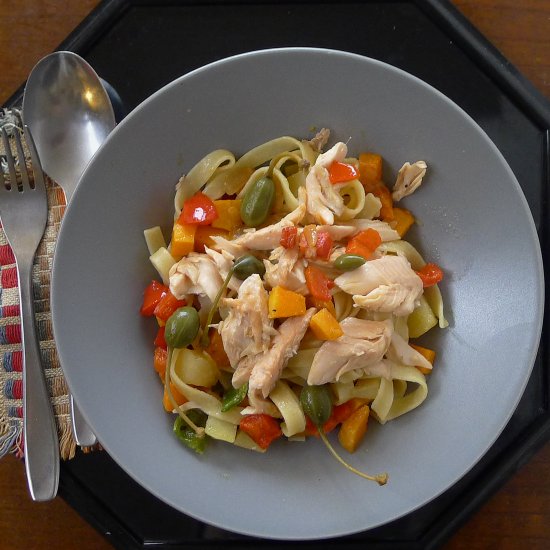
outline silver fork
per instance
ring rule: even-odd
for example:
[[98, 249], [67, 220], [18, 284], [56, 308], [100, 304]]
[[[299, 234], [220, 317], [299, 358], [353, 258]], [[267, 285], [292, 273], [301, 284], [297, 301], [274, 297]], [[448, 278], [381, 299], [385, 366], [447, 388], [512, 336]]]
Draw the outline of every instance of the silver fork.
[[[25, 126], [23, 131], [30, 154], [34, 178], [30, 177], [21, 140], [20, 129], [14, 125], [10, 132], [15, 142], [16, 155], [11, 151], [8, 133], [5, 125], [1, 130], [6, 156], [9, 178], [0, 171], [0, 220], [15, 257], [18, 277], [21, 318], [21, 333], [23, 352], [23, 390], [25, 466], [30, 493], [33, 500], [38, 501], [51, 500], [57, 493], [59, 478], [59, 452], [57, 430], [42, 365], [35, 324], [32, 285], [32, 267], [35, 254], [46, 227], [48, 207], [44, 177], [32, 137]], [[21, 182], [17, 179], [17, 166], [19, 170]]]

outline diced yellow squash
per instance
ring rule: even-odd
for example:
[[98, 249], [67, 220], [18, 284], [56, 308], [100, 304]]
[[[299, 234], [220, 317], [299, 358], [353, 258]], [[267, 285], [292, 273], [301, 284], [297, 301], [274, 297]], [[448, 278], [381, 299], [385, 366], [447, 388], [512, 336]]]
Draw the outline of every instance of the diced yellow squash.
[[411, 212], [403, 208], [393, 207], [394, 221], [394, 228], [399, 234], [402, 239], [407, 232], [414, 223], [415, 219]]
[[194, 242], [194, 251], [204, 253], [205, 251], [205, 246], [211, 248], [214, 244], [213, 236], [221, 236], [227, 238], [229, 234], [226, 230], [221, 229], [210, 226], [198, 226], [195, 233]]
[[233, 200], [217, 200], [213, 201], [218, 214], [218, 218], [212, 222], [211, 227], [221, 229], [231, 232], [233, 232], [238, 228], [242, 226], [243, 224], [240, 213], [242, 199], [235, 199]]
[[[434, 363], [436, 353], [434, 350], [427, 348], [414, 344], [410, 344], [412, 348], [419, 352], [422, 355], [433, 365]], [[433, 371], [424, 367], [418, 366], [417, 367], [424, 375], [429, 374]]]
[[317, 338], [321, 340], [334, 340], [343, 335], [343, 331], [339, 323], [333, 315], [325, 307], [319, 311], [311, 318], [309, 326]]
[[182, 224], [175, 222], [173, 228], [170, 253], [174, 256], [185, 256], [194, 249], [194, 240], [197, 227], [195, 224]]
[[306, 313], [306, 304], [304, 296], [295, 292], [286, 289], [280, 286], [276, 286], [270, 291], [268, 302], [269, 318], [275, 319], [273, 318], [289, 317], [303, 315]]
[[336, 318], [336, 312], [333, 300], [324, 301], [314, 297], [311, 294], [307, 296], [307, 302], [309, 307], [314, 307], [320, 310], [325, 308]]
[[417, 338], [424, 334], [438, 323], [437, 319], [434, 314], [425, 297], [426, 296], [421, 296], [419, 306], [411, 313], [407, 319], [407, 324], [410, 338]]
[[339, 431], [338, 438], [340, 443], [344, 449], [351, 453], [355, 451], [363, 439], [366, 433], [370, 411], [369, 406], [365, 404], [357, 409], [345, 420], [343, 422]]
[[383, 160], [381, 155], [373, 153], [367, 152], [359, 155], [359, 169], [362, 183], [365, 184], [375, 183], [382, 180], [382, 170]]

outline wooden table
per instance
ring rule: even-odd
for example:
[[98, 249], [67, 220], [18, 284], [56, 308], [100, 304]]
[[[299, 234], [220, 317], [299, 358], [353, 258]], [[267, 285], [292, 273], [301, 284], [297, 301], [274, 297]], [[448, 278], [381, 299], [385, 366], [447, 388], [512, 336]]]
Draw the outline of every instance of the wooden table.
[[[473, 549], [550, 549], [550, 443], [549, 443], [465, 524], [445, 546], [446, 550]], [[110, 548], [109, 544], [76, 514], [60, 497], [49, 503], [33, 503], [28, 496], [23, 466], [11, 455], [0, 461], [0, 549], [77, 548], [81, 550]], [[35, 63], [44, 55], [52, 51], [81, 20], [98, 4], [98, 0], [0, 0], [0, 103], [4, 102], [24, 81]], [[472, 22], [550, 100], [550, 0], [452, 0], [455, 4]]]

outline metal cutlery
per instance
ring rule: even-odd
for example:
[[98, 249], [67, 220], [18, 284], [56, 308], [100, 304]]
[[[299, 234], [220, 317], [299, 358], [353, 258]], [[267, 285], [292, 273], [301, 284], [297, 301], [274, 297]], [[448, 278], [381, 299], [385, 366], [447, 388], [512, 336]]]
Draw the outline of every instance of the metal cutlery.
[[[23, 353], [23, 397], [25, 465], [30, 494], [34, 501], [43, 501], [53, 499], [57, 493], [59, 478], [59, 453], [57, 429], [44, 374], [36, 330], [32, 286], [32, 270], [34, 257], [47, 223], [48, 207], [44, 176], [33, 141], [28, 128], [21, 129], [15, 125], [5, 125], [0, 130], [5, 150], [5, 162], [8, 172], [0, 171], [0, 218], [3, 228], [16, 260], [20, 304], [21, 334]], [[30, 153], [31, 163], [27, 165], [21, 138], [23, 132]]]

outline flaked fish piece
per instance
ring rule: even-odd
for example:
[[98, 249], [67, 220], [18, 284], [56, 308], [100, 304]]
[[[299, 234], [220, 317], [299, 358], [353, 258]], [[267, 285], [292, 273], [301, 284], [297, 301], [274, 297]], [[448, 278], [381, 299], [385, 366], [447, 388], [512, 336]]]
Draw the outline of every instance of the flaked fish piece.
[[223, 283], [221, 275], [215, 262], [207, 255], [192, 252], [172, 266], [169, 272], [169, 285], [171, 293], [178, 299], [183, 299], [186, 295], [191, 294], [202, 296], [207, 296], [212, 303]]
[[335, 284], [344, 291], [353, 296], [354, 303], [358, 306], [369, 310], [390, 313], [400, 316], [408, 315], [414, 310], [423, 291], [423, 285], [421, 280], [411, 267], [407, 259], [401, 256], [386, 255], [380, 258], [368, 261], [357, 269], [343, 274], [335, 279]]
[[315, 355], [307, 380], [308, 385], [320, 385], [338, 380], [344, 373], [358, 369], [369, 369], [373, 372], [389, 375], [381, 361], [390, 344], [394, 326], [390, 320], [380, 321], [365, 320], [354, 318], [347, 318], [339, 323], [344, 333], [339, 339], [324, 342]]
[[343, 199], [329, 180], [329, 174], [327, 168], [335, 161], [341, 161], [346, 157], [347, 151], [346, 143], [339, 142], [326, 152], [319, 155], [314, 165], [309, 171], [306, 177], [306, 185], [307, 197], [306, 204], [308, 214], [319, 224], [333, 225], [334, 221], [334, 215], [341, 215], [345, 207]]
[[328, 141], [330, 137], [330, 129], [322, 128], [311, 140], [307, 140], [313, 150], [318, 152], [322, 151], [322, 150]]
[[[414, 310], [414, 304], [415, 300], [411, 298], [412, 296], [410, 289], [400, 284], [391, 284], [389, 285], [381, 285], [370, 292], [366, 296], [356, 295], [353, 296], [354, 303], [360, 307], [372, 311], [383, 313], [393, 313], [398, 316], [406, 315], [411, 306]], [[413, 304], [409, 304], [412, 299]]]
[[405, 339], [397, 333], [395, 331], [391, 338], [391, 342], [388, 351], [388, 358], [396, 363], [409, 366], [423, 367], [430, 370], [432, 369], [432, 364], [420, 353], [409, 345]]
[[232, 367], [236, 370], [235, 375], [241, 376], [244, 371], [245, 381], [248, 377], [245, 372], [250, 372], [253, 365], [253, 358], [267, 350], [273, 333], [273, 321], [268, 318], [268, 295], [258, 274], [253, 274], [242, 283], [239, 289], [237, 298], [225, 298], [220, 301], [220, 310], [224, 319], [218, 324], [218, 331], [221, 336], [223, 345]]
[[408, 161], [405, 163], [399, 171], [397, 178], [392, 191], [392, 197], [394, 201], [398, 201], [411, 194], [421, 185], [423, 177], [426, 175], [427, 165], [424, 161], [418, 161], [411, 165]]
[[[206, 246], [205, 247], [205, 254], [213, 260], [217, 267], [224, 282], [233, 265], [235, 257], [229, 252], [225, 250], [217, 251]], [[228, 288], [237, 292], [243, 282], [233, 276], [228, 283]]]
[[300, 256], [297, 248], [288, 249], [278, 245], [272, 252], [268, 260], [264, 260], [264, 264], [266, 271], [264, 279], [270, 287], [281, 286], [288, 290], [303, 294], [307, 293], [307, 286], [305, 278], [305, 266], [304, 261]]
[[272, 340], [272, 345], [268, 351], [262, 354], [255, 363], [252, 369], [249, 380], [249, 394], [259, 393], [266, 399], [279, 379], [282, 371], [291, 357], [295, 355], [309, 325], [311, 319], [317, 308], [309, 308], [304, 315], [287, 318], [278, 328]]
[[354, 226], [348, 225], [317, 225], [317, 231], [326, 231], [331, 237], [335, 241], [341, 241], [350, 237], [354, 234], [358, 232]]
[[248, 249], [240, 244], [236, 244], [233, 240], [229, 240], [219, 235], [212, 235], [211, 238], [214, 244], [212, 248], [220, 252], [224, 251], [232, 255], [234, 258], [238, 258], [246, 254]]

